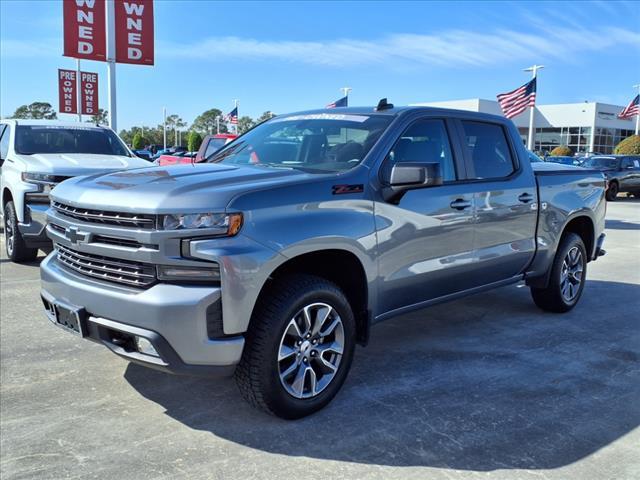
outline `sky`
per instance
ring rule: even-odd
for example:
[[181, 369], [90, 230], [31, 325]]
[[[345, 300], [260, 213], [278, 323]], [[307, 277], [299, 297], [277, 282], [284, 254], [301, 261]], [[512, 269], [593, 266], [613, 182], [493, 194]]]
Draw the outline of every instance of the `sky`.
[[[537, 100], [541, 104], [595, 101], [625, 106], [635, 94], [632, 85], [640, 83], [640, 9], [637, 2], [595, 1], [475, 2], [240, 2], [155, 0], [155, 66], [117, 65], [118, 129], [162, 123], [162, 107], [191, 123], [197, 115], [210, 108], [232, 110], [234, 98], [240, 100], [239, 114], [255, 117], [266, 111], [281, 113], [321, 107], [341, 97], [340, 87], [351, 86], [350, 105], [374, 105], [384, 96], [397, 105], [471, 98], [495, 99], [496, 94], [517, 88], [531, 76], [522, 70], [535, 63], [546, 65], [539, 74]], [[36, 101], [50, 102], [57, 111], [57, 68], [75, 68], [75, 59], [62, 56], [62, 0], [0, 0], [0, 115], [9, 117], [18, 106]], [[84, 60], [82, 70], [96, 72], [100, 75], [100, 107], [107, 106], [106, 64]]]

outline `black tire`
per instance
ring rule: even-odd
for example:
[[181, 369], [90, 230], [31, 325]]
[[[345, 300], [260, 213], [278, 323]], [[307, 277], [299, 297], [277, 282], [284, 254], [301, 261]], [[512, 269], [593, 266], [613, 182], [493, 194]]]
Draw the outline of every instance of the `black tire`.
[[617, 196], [619, 192], [619, 187], [617, 182], [610, 182], [609, 187], [606, 192], [606, 200], [609, 201], [615, 201]]
[[12, 261], [18, 263], [36, 260], [38, 253], [38, 249], [28, 248], [25, 243], [23, 238], [18, 228], [18, 222], [15, 207], [13, 202], [9, 201], [5, 206], [4, 212], [5, 216], [4, 235], [5, 233], [5, 247], [8, 258]]
[[[582, 294], [585, 284], [587, 265], [587, 254], [586, 249], [582, 240], [579, 236], [573, 233], [568, 233], [563, 236], [553, 262], [551, 274], [548, 286], [545, 288], [531, 288], [531, 295], [536, 305], [543, 310], [558, 313], [562, 313], [570, 311], [578, 302]], [[581, 254], [581, 273], [579, 276], [580, 282], [574, 296], [568, 300], [563, 294], [562, 283], [563, 265], [569, 254], [576, 247]]]
[[[321, 409], [329, 403], [338, 392], [345, 380], [351, 365], [355, 348], [356, 334], [355, 321], [351, 307], [344, 293], [334, 284], [322, 278], [309, 275], [288, 275], [277, 281], [262, 297], [256, 306], [246, 338], [245, 346], [241, 360], [235, 372], [235, 379], [242, 395], [250, 404], [269, 413], [285, 419], [297, 419], [311, 414]], [[309, 398], [297, 398], [288, 392], [280, 378], [280, 366], [278, 359], [282, 338], [291, 321], [303, 307], [320, 301], [332, 307], [342, 320], [344, 336], [343, 353], [333, 377], [321, 392]]]

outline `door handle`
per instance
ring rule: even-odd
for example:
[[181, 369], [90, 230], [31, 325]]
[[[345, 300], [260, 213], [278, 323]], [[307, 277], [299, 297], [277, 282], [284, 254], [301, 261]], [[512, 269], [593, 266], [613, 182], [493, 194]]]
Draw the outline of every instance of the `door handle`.
[[528, 203], [533, 201], [534, 200], [534, 196], [532, 194], [528, 193], [522, 193], [518, 198], [519, 201], [523, 203]]
[[472, 203], [463, 199], [456, 199], [455, 201], [451, 202], [450, 207], [454, 209], [461, 210], [463, 210], [470, 207]]

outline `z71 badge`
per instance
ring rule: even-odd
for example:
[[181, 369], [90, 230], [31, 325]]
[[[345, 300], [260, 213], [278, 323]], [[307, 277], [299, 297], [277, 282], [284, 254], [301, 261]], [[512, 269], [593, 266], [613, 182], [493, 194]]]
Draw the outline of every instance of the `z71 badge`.
[[334, 185], [332, 188], [332, 193], [335, 195], [341, 194], [360, 193], [364, 190], [363, 184], [354, 184], [352, 185]]

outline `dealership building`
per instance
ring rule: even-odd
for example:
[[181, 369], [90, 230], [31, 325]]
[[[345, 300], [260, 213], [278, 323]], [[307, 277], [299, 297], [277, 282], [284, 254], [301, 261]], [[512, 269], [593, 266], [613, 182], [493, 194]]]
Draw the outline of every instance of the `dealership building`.
[[[616, 117], [625, 107], [595, 102], [543, 105], [535, 105], [535, 127], [534, 150], [542, 152], [549, 151], [560, 145], [567, 145], [576, 153], [594, 152], [611, 155], [615, 146], [623, 139], [635, 133], [635, 118], [623, 120]], [[482, 99], [469, 99], [452, 101], [419, 103], [415, 105], [449, 108], [501, 115], [503, 114], [497, 101]], [[526, 111], [512, 119], [519, 130], [525, 145], [528, 136], [529, 108]]]

